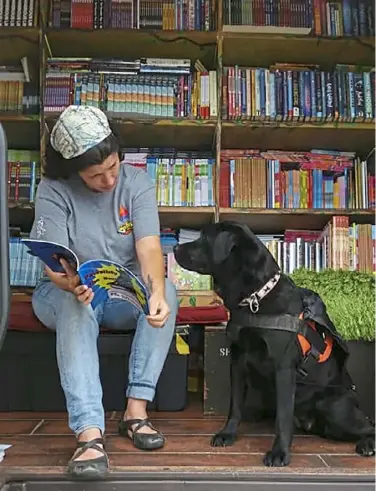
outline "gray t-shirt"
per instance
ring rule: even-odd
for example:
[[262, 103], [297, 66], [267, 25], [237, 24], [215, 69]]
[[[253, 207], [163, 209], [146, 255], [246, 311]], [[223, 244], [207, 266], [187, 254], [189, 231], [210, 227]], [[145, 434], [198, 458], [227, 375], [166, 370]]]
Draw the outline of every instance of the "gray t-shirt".
[[115, 261], [127, 267], [139, 277], [140, 271], [135, 249], [135, 242], [143, 237], [160, 235], [160, 228], [155, 186], [146, 172], [123, 162], [120, 166], [119, 179], [114, 191], [103, 193], [94, 192], [87, 188], [79, 176], [72, 177], [67, 180], [51, 180], [43, 177], [37, 189], [35, 204], [35, 218], [30, 237], [36, 239], [49, 240], [69, 247], [75, 252], [81, 264], [87, 260], [104, 259]]

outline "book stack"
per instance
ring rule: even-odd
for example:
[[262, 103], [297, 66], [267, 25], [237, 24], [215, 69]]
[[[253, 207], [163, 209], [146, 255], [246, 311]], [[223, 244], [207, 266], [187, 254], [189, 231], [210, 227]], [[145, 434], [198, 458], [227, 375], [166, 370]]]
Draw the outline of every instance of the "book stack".
[[312, 0], [303, 0], [299, 2], [292, 0], [274, 0], [270, 2], [263, 2], [259, 0], [224, 0], [224, 30], [251, 32], [267, 32], [297, 34], [308, 34], [313, 31], [316, 35], [333, 36], [375, 36], [375, 5], [373, 0], [344, 0], [340, 1]]
[[38, 2], [35, 0], [0, 0], [0, 27], [33, 27], [37, 25], [38, 9]]
[[302, 34], [308, 34], [312, 28], [313, 23], [312, 0], [303, 0], [298, 4], [292, 0], [274, 0], [271, 2], [261, 2], [257, 0], [224, 0], [223, 13], [224, 21], [224, 25], [239, 26], [252, 26], [256, 28], [247, 32], [257, 32], [257, 29], [262, 32], [262, 27], [278, 27], [283, 28], [288, 27], [298, 29], [294, 32], [298, 33], [300, 28]]
[[197, 273], [198, 272], [189, 271], [181, 267], [177, 262], [173, 253], [169, 253], [167, 257], [167, 276], [179, 292], [208, 292], [212, 291], [213, 285], [211, 276]]
[[333, 1], [323, 1], [313, 0], [314, 18], [314, 31], [316, 35], [333, 36], [337, 37], [342, 36], [367, 36], [371, 37], [375, 35], [375, 4], [373, 0], [361, 0], [355, 1], [351, 0]]
[[70, 104], [95, 106], [100, 108], [111, 116], [125, 117], [210, 119], [217, 117], [217, 82], [216, 71], [209, 71], [198, 61], [193, 66], [189, 59], [144, 58], [133, 61], [93, 59], [91, 58], [53, 58], [48, 61], [44, 102], [44, 110], [48, 113], [55, 113], [63, 111]]
[[37, 84], [31, 81], [26, 75], [21, 65], [7, 65], [3, 66], [0, 66], [0, 112], [5, 112], [15, 114], [37, 114], [39, 111], [39, 93]]
[[375, 178], [371, 161], [360, 160], [354, 153], [313, 149], [309, 152], [296, 152], [245, 150], [221, 150], [220, 186], [220, 207], [244, 208], [293, 209], [364, 209], [375, 208]]
[[30, 203], [34, 202], [36, 189], [41, 177], [40, 160], [40, 152], [31, 150], [22, 150], [8, 149], [8, 200], [17, 203]]
[[274, 257], [283, 273], [290, 274], [296, 269], [305, 268], [318, 272], [327, 269], [340, 269], [365, 272], [376, 271], [376, 225], [350, 223], [348, 216], [334, 216], [323, 230], [286, 230], [284, 234], [262, 235], [258, 236]]
[[29, 254], [26, 246], [20, 241], [23, 239], [28, 237], [28, 234], [22, 233], [20, 229], [12, 227], [10, 230], [9, 249], [10, 269], [10, 285], [13, 287], [35, 287], [40, 277], [42, 276], [44, 268], [43, 263], [37, 258]]
[[373, 67], [365, 67], [359, 68], [352, 65], [337, 65], [333, 72], [322, 71], [318, 65], [294, 65], [282, 63], [277, 63], [267, 68], [233, 66], [224, 68], [222, 118], [232, 120], [281, 121], [312, 122], [373, 122], [375, 118], [375, 72]]
[[50, 14], [50, 26], [58, 28], [95, 29], [147, 29], [170, 30], [188, 30], [203, 31], [216, 30], [216, 2], [212, 0], [190, 0], [186, 2], [182, 0], [163, 0], [156, 2], [149, 0], [89, 0], [60, 2], [60, 0], [53, 0]]
[[173, 253], [173, 248], [178, 242], [177, 236], [177, 232], [175, 230], [168, 228], [162, 228], [160, 234], [161, 244], [164, 258], [165, 266], [165, 274], [167, 278], [167, 260], [168, 254]]
[[209, 152], [187, 152], [170, 149], [148, 149], [123, 149], [121, 153], [124, 163], [136, 166], [144, 169], [155, 182], [158, 206], [193, 206], [197, 207], [214, 206], [215, 201], [214, 190], [214, 168], [215, 160]]

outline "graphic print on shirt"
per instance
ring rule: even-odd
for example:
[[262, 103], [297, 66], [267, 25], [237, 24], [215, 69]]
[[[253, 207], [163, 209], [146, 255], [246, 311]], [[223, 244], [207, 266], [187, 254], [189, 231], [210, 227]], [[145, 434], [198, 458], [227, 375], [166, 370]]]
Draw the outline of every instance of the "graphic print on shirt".
[[38, 221], [37, 224], [36, 231], [36, 235], [38, 239], [43, 238], [46, 232], [46, 231], [44, 218], [41, 216]]
[[117, 230], [119, 234], [124, 235], [129, 235], [133, 230], [133, 223], [130, 221], [128, 209], [122, 205], [120, 205], [119, 210], [119, 219], [121, 223]]

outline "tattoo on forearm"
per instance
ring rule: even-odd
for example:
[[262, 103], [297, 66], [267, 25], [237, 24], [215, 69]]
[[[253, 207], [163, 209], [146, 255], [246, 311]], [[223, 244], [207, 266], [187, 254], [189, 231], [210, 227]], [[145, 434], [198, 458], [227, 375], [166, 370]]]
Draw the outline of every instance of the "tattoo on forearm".
[[150, 293], [152, 293], [153, 289], [153, 281], [150, 275], [148, 275], [147, 280], [147, 286], [149, 290]]

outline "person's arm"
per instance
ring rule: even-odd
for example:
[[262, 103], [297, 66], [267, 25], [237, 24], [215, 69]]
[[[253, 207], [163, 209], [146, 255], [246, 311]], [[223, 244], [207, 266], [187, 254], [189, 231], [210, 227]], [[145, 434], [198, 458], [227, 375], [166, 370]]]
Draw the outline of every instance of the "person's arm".
[[136, 176], [134, 184], [137, 191], [132, 201], [132, 211], [133, 231], [135, 239], [135, 245], [137, 257], [140, 264], [142, 277], [150, 292], [149, 305], [150, 314], [148, 318], [149, 323], [154, 327], [163, 327], [170, 313], [170, 310], [165, 297], [165, 271], [163, 254], [160, 239], [160, 227], [155, 187], [146, 172], [140, 171]]
[[[68, 231], [67, 224], [68, 210], [63, 196], [54, 187], [49, 181], [42, 180], [38, 187], [35, 204], [35, 218], [30, 235], [30, 238], [51, 241], [69, 247]], [[78, 274], [74, 270], [66, 261], [62, 260], [62, 264], [66, 273], [56, 273], [45, 265], [45, 271], [50, 280], [60, 289], [74, 293], [79, 301], [86, 304], [90, 303], [93, 297], [92, 290], [81, 284]]]
[[138, 240], [136, 243], [136, 250], [138, 259], [140, 263], [142, 276], [151, 294], [160, 293], [163, 297], [165, 293], [165, 270], [163, 254], [159, 236], [149, 236]]
[[150, 292], [149, 305], [150, 314], [148, 317], [148, 323], [154, 327], [163, 327], [170, 313], [170, 309], [165, 298], [165, 284], [164, 263], [162, 251], [159, 237], [155, 236], [149, 236], [141, 239], [136, 242], [136, 251], [141, 267], [142, 276], [147, 285]]

